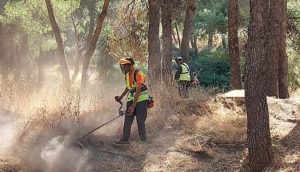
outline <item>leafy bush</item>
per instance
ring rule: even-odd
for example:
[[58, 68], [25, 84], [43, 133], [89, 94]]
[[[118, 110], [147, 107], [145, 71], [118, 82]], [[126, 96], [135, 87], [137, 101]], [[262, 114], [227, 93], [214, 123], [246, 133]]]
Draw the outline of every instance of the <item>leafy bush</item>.
[[288, 53], [289, 69], [289, 87], [290, 91], [294, 91], [298, 88], [300, 87], [300, 56], [294, 50], [288, 49]]
[[228, 57], [224, 50], [225, 49], [218, 49], [216, 50], [206, 50], [202, 52], [197, 56], [192, 57], [192, 58], [189, 64], [193, 72], [197, 73], [197, 77], [200, 82], [200, 84], [206, 87], [217, 87], [225, 89], [229, 89], [230, 83], [230, 65]]

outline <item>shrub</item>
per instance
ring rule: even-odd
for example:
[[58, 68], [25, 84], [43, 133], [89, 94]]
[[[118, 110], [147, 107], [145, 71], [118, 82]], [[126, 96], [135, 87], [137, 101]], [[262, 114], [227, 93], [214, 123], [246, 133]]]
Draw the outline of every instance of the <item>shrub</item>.
[[207, 87], [218, 87], [224, 89], [229, 89], [230, 83], [230, 65], [229, 60], [227, 55], [223, 49], [219, 49], [215, 50], [206, 50], [202, 52], [197, 56], [192, 57], [191, 60], [189, 64], [193, 72], [197, 74], [198, 81], [199, 80], [201, 85]]
[[289, 70], [289, 87], [290, 91], [293, 91], [298, 90], [296, 89], [300, 87], [300, 56], [294, 50], [288, 49], [288, 53]]

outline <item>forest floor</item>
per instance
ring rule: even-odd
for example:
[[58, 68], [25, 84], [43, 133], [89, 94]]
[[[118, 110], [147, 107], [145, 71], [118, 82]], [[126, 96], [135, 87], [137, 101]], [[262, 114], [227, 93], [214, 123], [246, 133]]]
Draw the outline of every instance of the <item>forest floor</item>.
[[[84, 142], [85, 148], [81, 149], [62, 145], [59, 135], [64, 135], [66, 128], [70, 128], [70, 123], [64, 123], [64, 127], [52, 127], [51, 131], [38, 128], [25, 135], [23, 141], [14, 142], [13, 146], [8, 144], [14, 134], [20, 137], [20, 132], [24, 133], [24, 127], [17, 127], [27, 122], [16, 122], [19, 115], [2, 110], [0, 125], [1, 138], [0, 143], [0, 171], [86, 171], [90, 172], [97, 171], [205, 171], [247, 171], [245, 165], [247, 161], [246, 122], [246, 115], [243, 98], [238, 99], [211, 97], [200, 98], [195, 97], [187, 100], [175, 100], [170, 107], [156, 108], [150, 111], [147, 123], [149, 143], [140, 143], [136, 128], [134, 123], [132, 138], [129, 146], [116, 146], [111, 143], [119, 139], [122, 127], [123, 119], [119, 119], [112, 125], [98, 131], [88, 137]], [[294, 96], [289, 99], [283, 100], [268, 98], [271, 132], [275, 158], [274, 162], [266, 171], [300, 171], [300, 96]], [[95, 116], [98, 112], [88, 112], [86, 116], [90, 119], [95, 119], [93, 123], [89, 120], [82, 122], [96, 125], [111, 118], [106, 116], [100, 120], [96, 120]], [[83, 125], [78, 128], [87, 130], [87, 125]], [[15, 131], [9, 135], [4, 133], [10, 132]], [[31, 124], [32, 128], [37, 125]]]

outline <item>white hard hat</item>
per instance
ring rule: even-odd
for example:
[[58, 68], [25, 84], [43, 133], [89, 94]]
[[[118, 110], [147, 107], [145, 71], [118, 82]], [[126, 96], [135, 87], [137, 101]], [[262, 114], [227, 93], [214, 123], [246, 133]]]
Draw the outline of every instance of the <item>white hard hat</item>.
[[184, 59], [180, 56], [179, 56], [174, 59], [178, 60], [182, 60]]

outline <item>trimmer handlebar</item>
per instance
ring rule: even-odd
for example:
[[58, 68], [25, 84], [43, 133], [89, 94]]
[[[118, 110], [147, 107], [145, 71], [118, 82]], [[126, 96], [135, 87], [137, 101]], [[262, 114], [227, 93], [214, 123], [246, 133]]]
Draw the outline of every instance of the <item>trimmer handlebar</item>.
[[123, 102], [121, 100], [117, 100], [115, 96], [115, 98], [118, 103], [120, 103], [121, 106], [120, 107], [118, 111], [120, 117], [121, 116], [126, 115], [131, 115], [125, 111], [122, 111], [123, 106]]

